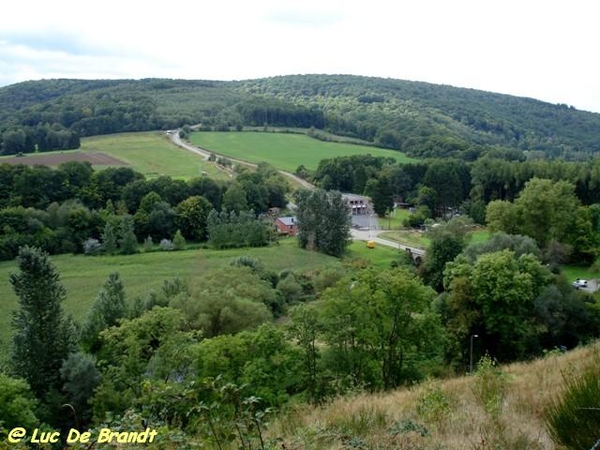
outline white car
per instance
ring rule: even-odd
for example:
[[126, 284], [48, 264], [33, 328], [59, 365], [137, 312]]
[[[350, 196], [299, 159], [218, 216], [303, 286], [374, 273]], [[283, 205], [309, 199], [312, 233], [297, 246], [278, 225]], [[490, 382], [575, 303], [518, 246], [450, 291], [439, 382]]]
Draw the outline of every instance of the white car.
[[577, 278], [572, 284], [576, 289], [587, 288], [588, 286], [588, 281], [584, 279]]

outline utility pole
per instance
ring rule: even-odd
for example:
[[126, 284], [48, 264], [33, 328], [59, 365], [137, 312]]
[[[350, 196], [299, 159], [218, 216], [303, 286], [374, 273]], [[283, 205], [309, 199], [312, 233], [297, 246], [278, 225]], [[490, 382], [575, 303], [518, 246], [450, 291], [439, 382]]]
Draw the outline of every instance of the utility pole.
[[470, 369], [469, 373], [472, 374], [473, 372], [473, 342], [474, 338], [478, 338], [479, 336], [476, 334], [470, 336]]

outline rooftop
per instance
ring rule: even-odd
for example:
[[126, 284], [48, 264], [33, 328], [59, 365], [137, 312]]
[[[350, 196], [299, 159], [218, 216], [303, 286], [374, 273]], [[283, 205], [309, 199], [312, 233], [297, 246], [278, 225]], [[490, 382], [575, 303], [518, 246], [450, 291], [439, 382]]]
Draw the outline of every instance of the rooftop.
[[284, 217], [279, 217], [278, 220], [284, 224], [284, 225], [289, 226], [295, 225], [297, 222], [297, 220], [295, 216], [288, 216]]

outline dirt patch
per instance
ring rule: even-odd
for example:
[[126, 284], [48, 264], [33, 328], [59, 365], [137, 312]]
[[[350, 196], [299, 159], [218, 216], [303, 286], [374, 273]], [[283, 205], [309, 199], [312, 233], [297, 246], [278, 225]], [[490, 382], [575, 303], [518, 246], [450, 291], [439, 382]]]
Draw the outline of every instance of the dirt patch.
[[100, 152], [63, 152], [65, 153], [39, 154], [32, 154], [21, 157], [0, 158], [0, 164], [5, 163], [15, 165], [15, 164], [38, 165], [56, 166], [69, 161], [87, 161], [96, 166], [127, 166], [128, 163], [107, 154]]

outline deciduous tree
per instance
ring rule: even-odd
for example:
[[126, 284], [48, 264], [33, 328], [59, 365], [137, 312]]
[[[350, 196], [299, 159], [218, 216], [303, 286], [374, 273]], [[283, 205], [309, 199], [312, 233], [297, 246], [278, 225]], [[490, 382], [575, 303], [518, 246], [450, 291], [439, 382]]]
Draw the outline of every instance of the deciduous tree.
[[314, 249], [333, 256], [341, 256], [350, 242], [350, 221], [348, 207], [344, 202], [340, 193], [336, 191], [326, 191], [322, 189], [318, 189], [311, 191], [298, 191], [296, 195], [299, 243], [302, 248]]

